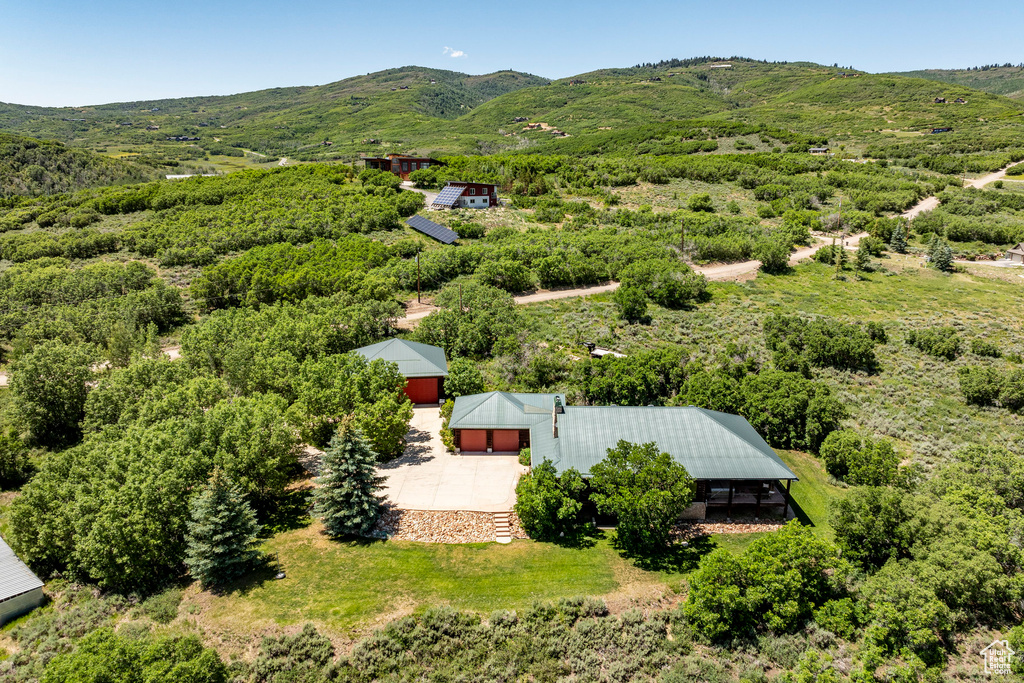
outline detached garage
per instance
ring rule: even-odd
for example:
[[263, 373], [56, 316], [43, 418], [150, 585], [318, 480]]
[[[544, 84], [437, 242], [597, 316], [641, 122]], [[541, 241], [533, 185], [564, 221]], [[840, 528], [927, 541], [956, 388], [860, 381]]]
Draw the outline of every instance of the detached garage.
[[45, 603], [43, 583], [14, 553], [4, 541], [0, 538], [0, 624], [3, 624]]
[[438, 403], [444, 396], [443, 382], [448, 373], [444, 350], [435, 346], [399, 339], [392, 339], [354, 350], [369, 361], [380, 360], [396, 363], [406, 380], [405, 393], [412, 403], [418, 404]]

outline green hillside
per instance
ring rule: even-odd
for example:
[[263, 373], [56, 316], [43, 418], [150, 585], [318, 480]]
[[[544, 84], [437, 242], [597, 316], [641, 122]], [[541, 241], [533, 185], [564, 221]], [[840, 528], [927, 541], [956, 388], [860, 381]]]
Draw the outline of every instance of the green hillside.
[[[1018, 138], [1024, 103], [968, 87], [894, 74], [876, 75], [810, 63], [771, 63], [740, 58], [698, 58], [625, 68], [603, 69], [552, 82], [513, 70], [480, 76], [407, 66], [356, 77], [321, 86], [278, 88], [236, 95], [110, 104], [81, 108], [42, 108], [0, 104], [0, 130], [56, 139], [113, 156], [131, 156], [152, 164], [209, 163], [223, 169], [272, 164], [280, 157], [301, 161], [350, 161], [365, 153], [414, 152], [437, 154], [486, 154], [513, 151], [560, 153], [629, 152], [656, 128], [665, 154], [671, 152], [671, 130], [662, 126], [700, 119], [715, 128], [729, 122], [745, 124], [744, 132], [705, 131], [704, 140], [757, 133], [761, 127], [843, 145], [852, 152], [863, 153], [867, 147], [899, 143], [937, 128], [954, 128], [954, 136], [972, 140], [969, 149], [950, 149], [950, 153], [997, 151], [1024, 146]], [[765, 151], [793, 141], [784, 135], [771, 142], [763, 136], [746, 140], [735, 151]], [[692, 152], [734, 151], [731, 144], [688, 149]], [[949, 104], [935, 104], [936, 97], [944, 97]], [[682, 134], [676, 141], [696, 139]]]
[[[460, 116], [492, 98], [517, 89], [545, 84], [544, 78], [511, 71], [475, 76], [455, 72], [417, 67], [404, 67], [347, 79], [321, 86], [278, 88], [234, 95], [143, 101], [72, 108], [47, 108], [0, 104], [0, 129], [38, 137], [46, 137], [109, 152], [148, 153], [199, 158], [209, 155], [241, 156], [245, 150], [281, 155], [313, 150], [326, 140], [342, 147], [363, 146], [363, 139], [375, 139], [387, 144], [400, 144], [403, 138], [419, 139], [433, 135], [438, 122]], [[168, 141], [169, 137], [199, 138], [185, 141]]]
[[1024, 100], [1024, 63], [1014, 66], [1010, 65], [974, 67], [969, 69], [932, 69], [903, 72], [895, 74], [905, 76], [955, 84], [1019, 100]]
[[153, 170], [136, 164], [110, 159], [84, 150], [70, 149], [56, 141], [41, 141], [30, 138], [0, 133], [0, 198], [16, 195], [37, 195], [71, 191], [91, 187], [135, 182], [153, 177]]

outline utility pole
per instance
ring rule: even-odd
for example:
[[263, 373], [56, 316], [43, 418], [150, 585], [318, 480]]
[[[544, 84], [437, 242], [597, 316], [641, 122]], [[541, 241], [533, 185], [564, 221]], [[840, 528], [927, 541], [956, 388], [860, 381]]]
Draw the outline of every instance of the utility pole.
[[420, 254], [418, 250], [416, 255], [417, 275], [417, 302], [421, 304], [421, 295], [420, 272], [420, 261], [419, 256]]
[[[844, 255], [842, 251], [836, 250], [836, 240], [833, 235], [832, 254], [835, 264], [835, 279], [839, 279], [842, 265], [842, 260]], [[842, 199], [840, 199], [838, 213], [838, 223], [837, 228], [841, 230], [841, 237], [840, 250], [844, 249], [845, 239], [845, 230], [842, 224]]]

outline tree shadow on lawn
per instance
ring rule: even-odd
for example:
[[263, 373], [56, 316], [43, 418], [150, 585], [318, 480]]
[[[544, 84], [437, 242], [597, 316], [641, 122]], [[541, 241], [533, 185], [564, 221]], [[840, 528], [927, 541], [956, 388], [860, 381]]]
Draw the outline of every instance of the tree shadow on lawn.
[[672, 573], [689, 573], [697, 568], [701, 558], [708, 554], [717, 547], [709, 536], [698, 536], [687, 541], [685, 545], [680, 542], [655, 551], [641, 552], [630, 550], [620, 545], [617, 539], [613, 540], [613, 545], [621, 556], [633, 562], [635, 566], [646, 571], [652, 571]]
[[556, 537], [547, 541], [553, 544], [563, 548], [580, 550], [594, 547], [598, 540], [604, 539], [606, 535], [604, 531], [586, 524], [580, 532], [562, 537]]
[[276, 504], [268, 515], [261, 529], [260, 537], [264, 539], [269, 538], [279, 533], [307, 527], [313, 522], [310, 513], [310, 507], [312, 503], [312, 487], [306, 486], [300, 486], [286, 491], [281, 497], [277, 499]]

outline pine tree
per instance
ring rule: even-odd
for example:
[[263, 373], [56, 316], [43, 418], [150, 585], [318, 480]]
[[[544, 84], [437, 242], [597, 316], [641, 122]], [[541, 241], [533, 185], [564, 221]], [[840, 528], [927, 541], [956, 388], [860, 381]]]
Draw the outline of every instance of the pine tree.
[[346, 424], [341, 427], [331, 441], [322, 461], [322, 475], [316, 479], [317, 487], [314, 493], [314, 514], [321, 518], [328, 535], [334, 538], [350, 535], [368, 535], [382, 512], [383, 501], [377, 494], [382, 488], [384, 478], [377, 476], [376, 467], [378, 456], [357, 428]]
[[871, 254], [866, 241], [861, 241], [856, 252], [855, 263], [855, 267], [858, 272], [862, 272], [867, 270], [870, 264], [871, 258]]
[[940, 242], [933, 251], [932, 263], [936, 269], [945, 272], [950, 272], [954, 269], [953, 255], [948, 243]]
[[255, 513], [244, 499], [237, 486], [220, 470], [216, 469], [202, 492], [194, 498], [190, 505], [190, 520], [187, 524], [185, 563], [191, 574], [205, 588], [220, 586], [243, 575], [255, 567], [261, 558], [261, 553], [256, 547], [260, 527], [257, 522]]
[[902, 222], [896, 225], [893, 229], [890, 240], [890, 249], [896, 253], [905, 254], [907, 249], [907, 243], [906, 234]]

